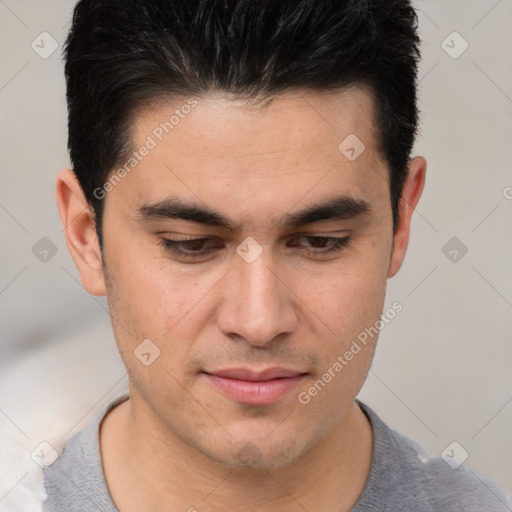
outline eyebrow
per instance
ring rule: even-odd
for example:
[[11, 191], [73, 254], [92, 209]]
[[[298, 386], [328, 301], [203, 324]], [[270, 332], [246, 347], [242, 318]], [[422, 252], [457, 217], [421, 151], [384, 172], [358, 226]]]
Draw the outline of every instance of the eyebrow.
[[[178, 219], [224, 229], [235, 232], [240, 230], [240, 226], [233, 223], [225, 216], [205, 206], [192, 203], [187, 203], [176, 197], [170, 197], [156, 203], [143, 205], [138, 210], [137, 214], [139, 219], [147, 221], [165, 219]], [[371, 208], [368, 202], [363, 199], [342, 195], [319, 202], [293, 213], [287, 213], [277, 224], [282, 228], [296, 228], [316, 222], [328, 220], [345, 220], [371, 213]]]

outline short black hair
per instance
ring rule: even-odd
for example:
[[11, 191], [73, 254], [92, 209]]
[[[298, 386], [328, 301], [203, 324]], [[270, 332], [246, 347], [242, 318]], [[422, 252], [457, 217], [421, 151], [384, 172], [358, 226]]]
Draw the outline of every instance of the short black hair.
[[354, 85], [369, 86], [374, 101], [378, 150], [388, 166], [394, 233], [399, 217], [398, 207], [418, 126], [417, 90], [417, 68], [420, 57], [417, 15], [409, 0], [80, 0], [74, 8], [72, 25], [63, 49], [68, 105], [68, 146], [73, 170], [94, 213], [97, 235], [102, 249], [102, 220], [104, 197], [93, 192], [102, 188], [109, 175], [133, 149], [130, 131], [136, 114], [153, 101], [183, 97], [200, 97], [211, 92], [233, 93], [243, 99], [269, 98], [283, 92], [303, 89], [331, 91]]

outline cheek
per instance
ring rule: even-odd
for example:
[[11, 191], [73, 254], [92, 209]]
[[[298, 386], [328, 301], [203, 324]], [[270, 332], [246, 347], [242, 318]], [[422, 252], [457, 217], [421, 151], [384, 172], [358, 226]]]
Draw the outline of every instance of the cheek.
[[377, 320], [382, 310], [385, 294], [387, 270], [387, 265], [383, 255], [374, 248], [369, 247], [364, 250], [359, 249], [338, 262], [324, 267], [319, 271], [315, 273], [308, 272], [306, 268], [293, 278], [294, 290], [305, 305], [304, 314], [316, 316], [321, 322], [325, 334], [330, 333], [330, 338], [337, 334], [341, 344], [345, 343], [348, 338], [355, 336], [363, 329]]
[[157, 251], [152, 249], [147, 249], [143, 252], [136, 252], [117, 261], [113, 278], [116, 284], [115, 299], [123, 315], [132, 321], [132, 333], [137, 337], [149, 337], [160, 338], [175, 328], [187, 314], [191, 312], [209, 287], [209, 282], [199, 282], [191, 276], [184, 274], [163, 257], [147, 256], [150, 251]]
[[[108, 284], [108, 298], [116, 340], [122, 358], [132, 378], [140, 383], [142, 388], [158, 390], [165, 394], [165, 389], [180, 387], [172, 377], [185, 384], [194, 371], [190, 364], [191, 354], [207, 324], [211, 321], [211, 300], [214, 295], [211, 291], [224, 273], [220, 270], [199, 276], [185, 273], [163, 257], [149, 257], [135, 251], [125, 257], [117, 259], [112, 266], [114, 270]], [[158, 358], [151, 364], [150, 371], [135, 357], [143, 340], [151, 340], [150, 349], [158, 353]]]
[[[387, 265], [384, 255], [387, 250], [385, 244], [372, 246], [368, 241], [368, 247], [363, 251], [358, 251], [336, 268], [332, 267], [329, 272], [312, 279], [303, 274], [295, 281], [299, 287], [298, 295], [303, 298], [306, 305], [305, 314], [309, 316], [309, 326], [318, 326], [313, 334], [315, 348], [321, 359], [317, 372], [303, 389], [302, 402], [308, 407], [319, 411], [332, 409], [332, 403], [347, 405], [359, 391], [367, 374], [374, 352], [379, 332], [376, 327], [383, 309], [385, 294]], [[339, 411], [347, 410], [341, 407], [332, 410], [332, 419], [339, 419]]]
[[187, 359], [194, 335], [195, 323], [183, 321], [198, 300], [192, 290], [187, 289], [178, 278], [170, 276], [165, 277], [166, 267], [159, 262], [152, 266], [147, 260], [141, 261], [133, 254], [117, 264], [108, 281], [108, 300], [116, 342], [131, 381], [147, 403], [158, 406], [164, 403], [166, 407], [180, 408], [185, 405], [190, 409], [190, 404], [186, 404], [188, 395], [181, 392], [180, 382], [184, 384], [183, 364]]
[[[359, 392], [368, 372], [374, 353], [379, 331], [376, 326], [381, 315], [385, 296], [385, 281], [381, 272], [357, 274], [353, 271], [339, 272], [337, 277], [332, 276], [328, 285], [309, 288], [308, 303], [313, 306], [315, 315], [310, 315], [310, 325], [320, 325], [309, 344], [315, 343], [314, 349], [320, 357], [320, 362], [316, 371], [301, 390], [301, 394], [297, 398], [298, 402], [304, 406], [309, 414], [326, 415], [325, 426], [334, 425], [349, 407], [352, 400]], [[320, 323], [314, 316], [320, 317]]]
[[[318, 329], [314, 333], [312, 341], [316, 345], [315, 349], [320, 356], [321, 363], [317, 377], [325, 376], [324, 382], [332, 382], [329, 386], [333, 393], [348, 393], [347, 382], [353, 383], [355, 390], [361, 384], [372, 358], [379, 331], [375, 327], [381, 315], [385, 296], [384, 289], [378, 290], [379, 284], [371, 279], [351, 283], [344, 279], [339, 279], [317, 295], [310, 291], [309, 302], [313, 305], [315, 316], [310, 316], [310, 325], [318, 325]], [[320, 323], [315, 317], [321, 318]]]

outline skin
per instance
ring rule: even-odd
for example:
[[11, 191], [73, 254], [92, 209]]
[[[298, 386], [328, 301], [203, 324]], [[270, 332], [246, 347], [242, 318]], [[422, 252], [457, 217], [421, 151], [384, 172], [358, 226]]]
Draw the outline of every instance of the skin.
[[[361, 87], [328, 94], [308, 91], [282, 94], [265, 107], [251, 107], [221, 94], [198, 98], [199, 104], [106, 196], [103, 225], [104, 255], [99, 250], [91, 211], [71, 170], [64, 170], [57, 177], [57, 200], [69, 250], [81, 275], [83, 285], [91, 294], [107, 296], [116, 341], [129, 375], [130, 399], [113, 409], [101, 425], [100, 444], [106, 480], [115, 505], [122, 512], [149, 510], [247, 510], [270, 511], [312, 510], [349, 511], [362, 492], [370, 470], [373, 438], [369, 422], [354, 401], [367, 375], [377, 340], [377, 335], [306, 405], [297, 400], [299, 392], [308, 390], [366, 328], [375, 324], [383, 310], [387, 280], [398, 272], [408, 247], [411, 216], [424, 187], [426, 163], [422, 156], [410, 159], [408, 176], [400, 204], [400, 222], [393, 237], [387, 166], [376, 148], [372, 95]], [[236, 367], [262, 368], [281, 366], [307, 374], [295, 389], [267, 405], [247, 405], [225, 396], [207, 380], [202, 371]], [[234, 232], [189, 221], [170, 219], [141, 220], [136, 213], [143, 204], [159, 202], [170, 195], [218, 211], [240, 228]], [[278, 222], [287, 214], [341, 194], [367, 201], [370, 212], [343, 220], [325, 220], [294, 228], [283, 228]], [[143, 145], [148, 135], [187, 99], [151, 107], [135, 118], [132, 135], [135, 149]], [[213, 238], [211, 254], [194, 260], [180, 258], [158, 244], [162, 237], [177, 239]], [[350, 245], [323, 256], [315, 252], [329, 244], [313, 246], [310, 237], [342, 237], [351, 236]], [[356, 134], [367, 148], [355, 161], [349, 161], [337, 147], [350, 134]], [[133, 353], [143, 339], [150, 339], [160, 349], [160, 356], [146, 367]], [[252, 264], [245, 261], [234, 250], [250, 235], [264, 250]], [[255, 455], [251, 462], [240, 455], [250, 449]]]

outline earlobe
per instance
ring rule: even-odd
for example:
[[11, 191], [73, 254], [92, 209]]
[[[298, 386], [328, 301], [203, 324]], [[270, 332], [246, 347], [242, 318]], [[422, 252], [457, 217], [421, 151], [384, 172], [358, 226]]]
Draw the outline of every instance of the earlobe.
[[105, 286], [103, 272], [102, 257], [95, 229], [93, 213], [86, 200], [75, 174], [71, 170], [67, 169], [58, 173], [56, 181], [56, 196], [59, 213], [64, 230], [68, 249], [79, 271], [84, 288], [90, 293], [97, 296], [105, 295]]
[[408, 168], [408, 174], [400, 201], [399, 206], [400, 217], [393, 241], [393, 246], [388, 273], [388, 278], [394, 276], [399, 270], [403, 262], [407, 250], [410, 232], [410, 227], [412, 215], [418, 203], [424, 188], [426, 173], [426, 161], [422, 156], [418, 156], [410, 160]]

